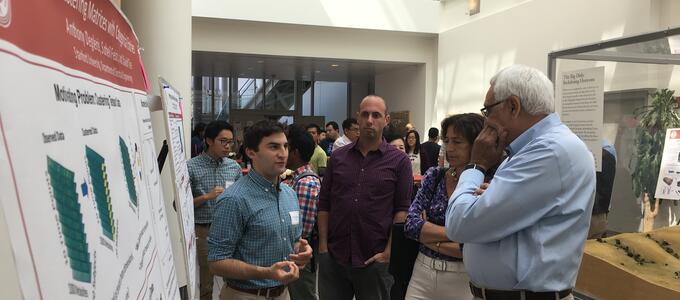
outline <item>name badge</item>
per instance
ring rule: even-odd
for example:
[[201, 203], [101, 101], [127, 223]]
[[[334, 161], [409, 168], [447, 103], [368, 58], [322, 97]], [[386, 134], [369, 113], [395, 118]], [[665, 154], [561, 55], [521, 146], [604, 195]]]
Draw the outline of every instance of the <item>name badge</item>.
[[234, 181], [228, 180], [226, 181], [225, 182], [224, 189], [226, 190], [228, 188], [234, 183]]
[[292, 225], [297, 225], [301, 222], [300, 221], [299, 211], [290, 211], [289, 214], [290, 214], [291, 222]]

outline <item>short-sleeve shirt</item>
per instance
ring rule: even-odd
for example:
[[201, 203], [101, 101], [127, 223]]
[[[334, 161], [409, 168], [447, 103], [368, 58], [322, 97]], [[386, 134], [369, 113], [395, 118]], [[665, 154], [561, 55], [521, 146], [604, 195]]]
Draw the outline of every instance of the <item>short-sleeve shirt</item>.
[[334, 150], [327, 167], [319, 198], [319, 211], [327, 211], [329, 215], [328, 232], [328, 243], [329, 251], [339, 264], [363, 268], [365, 261], [376, 254], [384, 251], [388, 240], [395, 212], [408, 210], [413, 186], [413, 180], [410, 161], [407, 155], [383, 140], [378, 150], [368, 152], [365, 158], [355, 144]]
[[[194, 198], [208, 193], [216, 186], [225, 187], [226, 182], [236, 182], [241, 176], [241, 168], [235, 161], [226, 157], [216, 161], [205, 152], [199, 155], [191, 159], [187, 162], [187, 166], [191, 184], [192, 192]], [[216, 200], [209, 200], [194, 208], [194, 215], [195, 223], [200, 224], [210, 224], [213, 219], [213, 209]]]
[[311, 158], [310, 159], [309, 163], [311, 166], [313, 171], [318, 174], [319, 172], [319, 168], [326, 168], [327, 164], [327, 157], [325, 151], [318, 145], [317, 145]]
[[[211, 227], [208, 239], [208, 261], [218, 261], [226, 259], [235, 259], [255, 266], [268, 267], [277, 262], [288, 260], [288, 255], [294, 253], [294, 243], [301, 237], [302, 227], [297, 197], [294, 191], [288, 186], [282, 183], [273, 184], [252, 169], [248, 175], [244, 176], [231, 186], [220, 196], [215, 209], [215, 217]], [[237, 287], [250, 289], [274, 287], [282, 284], [274, 280], [239, 280], [224, 278], [230, 284]]]

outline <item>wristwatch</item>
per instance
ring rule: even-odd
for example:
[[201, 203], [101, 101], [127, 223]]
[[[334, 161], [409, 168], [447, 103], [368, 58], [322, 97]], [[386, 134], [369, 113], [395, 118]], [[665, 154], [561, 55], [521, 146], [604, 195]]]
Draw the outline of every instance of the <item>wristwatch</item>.
[[472, 163], [470, 163], [465, 166], [463, 170], [474, 169], [478, 170], [484, 174], [486, 174], [486, 168], [485, 170], [482, 166]]

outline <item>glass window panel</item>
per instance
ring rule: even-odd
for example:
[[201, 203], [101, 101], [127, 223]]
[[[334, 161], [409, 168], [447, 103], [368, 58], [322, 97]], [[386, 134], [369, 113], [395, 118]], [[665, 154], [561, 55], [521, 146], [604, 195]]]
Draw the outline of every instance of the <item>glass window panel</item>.
[[229, 121], [229, 109], [228, 105], [229, 101], [229, 92], [230, 88], [229, 83], [230, 82], [228, 77], [215, 77], [215, 88], [216, 92], [215, 97], [215, 119]]
[[264, 80], [256, 78], [236, 78], [237, 84], [232, 99], [232, 108], [237, 109], [262, 109], [264, 105], [262, 96], [263, 92]]
[[311, 98], [312, 94], [311, 81], [302, 81], [303, 86], [302, 105], [302, 115], [305, 116], [311, 116]]
[[291, 80], [281, 80], [269, 79], [265, 81], [265, 110], [282, 111], [295, 110], [295, 81]]
[[324, 116], [326, 122], [333, 121], [340, 123], [347, 118], [347, 82], [334, 82], [316, 81], [314, 87], [314, 116]]
[[[641, 145], [636, 141], [636, 136], [640, 127], [639, 112], [652, 101], [652, 95], [655, 91], [666, 88], [676, 91], [675, 97], [680, 96], [680, 65], [666, 65], [614, 62], [600, 62], [557, 59], [557, 78], [561, 72], [604, 66], [604, 75], [603, 140], [613, 145], [616, 152], [616, 168], [608, 218], [608, 225], [607, 229], [616, 232], [636, 232], [642, 228], [642, 196], [636, 197], [633, 191], [634, 179], [634, 173], [640, 164], [640, 160], [637, 154], [640, 149], [650, 148], [651, 144]], [[674, 201], [664, 201], [659, 208], [659, 213], [654, 220], [655, 228], [666, 226], [671, 222], [677, 222], [680, 215], [680, 209], [668, 203]], [[658, 177], [659, 170], [653, 170], [654, 178]], [[663, 146], [652, 146], [658, 148], [660, 152]], [[677, 186], [674, 178], [673, 185]], [[651, 191], [652, 198], [655, 191]]]

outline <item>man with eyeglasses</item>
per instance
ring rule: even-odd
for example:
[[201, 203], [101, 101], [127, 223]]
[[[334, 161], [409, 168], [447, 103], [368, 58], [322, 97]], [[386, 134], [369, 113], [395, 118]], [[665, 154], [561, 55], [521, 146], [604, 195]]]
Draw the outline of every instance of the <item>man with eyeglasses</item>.
[[241, 177], [241, 168], [234, 160], [227, 158], [234, 145], [234, 129], [230, 124], [224, 121], [213, 121], [206, 126], [204, 137], [204, 152], [188, 161], [187, 165], [194, 199], [194, 215], [197, 240], [197, 254], [199, 269], [200, 299], [212, 299], [213, 285], [213, 275], [209, 270], [207, 259], [208, 253], [207, 238], [213, 218], [213, 212], [216, 198], [232, 183]]
[[[469, 275], [471, 290], [476, 299], [573, 299], [571, 292], [575, 283], [589, 226], [595, 190], [595, 172], [593, 156], [585, 145], [560, 119], [554, 111], [554, 96], [552, 82], [538, 70], [523, 65], [514, 65], [500, 71], [492, 78], [481, 113], [487, 117], [485, 126], [473, 144], [470, 161], [460, 175], [458, 184], [449, 201], [446, 213], [446, 233], [448, 238], [464, 244], [463, 253], [464, 263]], [[480, 190], [486, 170], [501, 163], [485, 190]], [[503, 159], [503, 153], [507, 151], [507, 158]]]
[[344, 120], [342, 124], [343, 130], [344, 135], [336, 140], [333, 145], [331, 152], [336, 150], [344, 146], [355, 142], [358, 140], [360, 131], [359, 124], [355, 118], [349, 118]]

